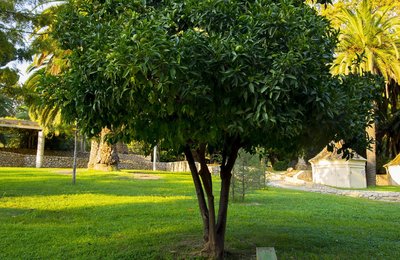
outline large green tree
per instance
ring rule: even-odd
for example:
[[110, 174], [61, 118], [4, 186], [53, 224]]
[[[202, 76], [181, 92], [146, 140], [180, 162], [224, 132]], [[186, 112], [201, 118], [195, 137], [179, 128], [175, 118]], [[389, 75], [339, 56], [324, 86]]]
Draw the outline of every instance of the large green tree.
[[[191, 170], [203, 223], [204, 252], [215, 258], [223, 258], [231, 173], [240, 147], [250, 151], [256, 147], [299, 149], [311, 143], [345, 140], [344, 150], [349, 147], [365, 148], [368, 141], [363, 131], [370, 120], [371, 96], [376, 81], [355, 76], [343, 77], [332, 77], [329, 68], [336, 42], [335, 32], [329, 27], [328, 21], [317, 15], [315, 11], [297, 0], [225, 1], [134, 1], [88, 1], [70, 0], [59, 15], [53, 36], [65, 50], [72, 50], [68, 58], [70, 69], [61, 74], [47, 77], [42, 85], [43, 94], [58, 101], [66, 118], [72, 121], [78, 120], [79, 127], [88, 133], [97, 134], [104, 126], [114, 131], [115, 138], [135, 138], [154, 144], [161, 142], [166, 146], [184, 151]], [[206, 153], [211, 147], [222, 152], [222, 160], [220, 172], [221, 184], [218, 207], [215, 207], [212, 178], [206, 163]], [[199, 160], [200, 168], [195, 167], [194, 153]]]

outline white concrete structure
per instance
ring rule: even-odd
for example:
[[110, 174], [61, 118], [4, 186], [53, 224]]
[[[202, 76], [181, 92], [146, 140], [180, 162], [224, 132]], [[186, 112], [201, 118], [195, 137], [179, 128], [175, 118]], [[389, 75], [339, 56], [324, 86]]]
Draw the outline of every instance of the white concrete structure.
[[400, 186], [400, 154], [398, 154], [394, 159], [385, 165], [384, 166], [388, 175], [388, 183], [389, 185]]
[[332, 152], [328, 152], [326, 148], [316, 156], [308, 161], [312, 164], [312, 168], [313, 182], [315, 183], [337, 187], [344, 188], [367, 188], [366, 175], [366, 159], [356, 154], [355, 154], [353, 158], [348, 160], [342, 158], [342, 154], [338, 154], [336, 149]]

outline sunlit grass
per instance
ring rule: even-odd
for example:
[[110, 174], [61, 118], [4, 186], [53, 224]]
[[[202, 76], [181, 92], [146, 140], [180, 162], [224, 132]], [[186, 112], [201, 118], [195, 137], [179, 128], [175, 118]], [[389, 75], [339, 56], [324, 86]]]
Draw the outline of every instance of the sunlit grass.
[[400, 186], [377, 186], [375, 187], [374, 187], [368, 189], [379, 191], [385, 191], [400, 192]]
[[[70, 170], [64, 169], [0, 168], [0, 259], [178, 259], [197, 258], [201, 247], [202, 227], [193, 185], [189, 174], [136, 171], [129, 171], [105, 173], [78, 169], [76, 185], [72, 185]], [[280, 259], [400, 259], [400, 204], [371, 201], [364, 199], [277, 189], [254, 191], [243, 203], [231, 203], [229, 209], [226, 242], [226, 248], [229, 252], [228, 259], [254, 259], [256, 246], [274, 246]], [[154, 179], [140, 178], [140, 174], [153, 174]], [[219, 182], [217, 176], [214, 189], [218, 190]]]
[[345, 190], [355, 190], [372, 191], [385, 191], [396, 192], [400, 192], [400, 186], [374, 186], [376, 187], [360, 188], [352, 188], [354, 189], [346, 188], [340, 188], [338, 189]]
[[47, 210], [59, 210], [76, 208], [80, 208], [123, 204], [127, 204], [129, 203], [134, 204], [140, 203], [144, 204], [151, 203], [160, 203], [175, 202], [179, 200], [184, 200], [189, 198], [186, 196], [170, 196], [166, 197], [160, 196], [118, 196], [98, 194], [79, 194], [75, 195], [32, 196], [23, 196], [15, 198], [6, 198], [2, 200], [1, 208], [9, 208]]

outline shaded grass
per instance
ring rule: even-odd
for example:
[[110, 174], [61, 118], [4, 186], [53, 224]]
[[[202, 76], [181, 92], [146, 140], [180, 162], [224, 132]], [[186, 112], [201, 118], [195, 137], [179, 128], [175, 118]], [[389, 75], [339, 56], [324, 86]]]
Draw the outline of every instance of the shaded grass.
[[[156, 180], [146, 180], [135, 178], [134, 172], [116, 172], [108, 173], [94, 172], [78, 169], [77, 185], [71, 185], [71, 176], [58, 169], [0, 168], [0, 259], [177, 259], [198, 258], [201, 247], [202, 227], [193, 185], [189, 174], [157, 173], [160, 178]], [[371, 201], [362, 199], [278, 189], [259, 190], [249, 195], [244, 203], [232, 203], [229, 208], [226, 244], [229, 259], [250, 259], [255, 257], [255, 246], [274, 246], [280, 259], [400, 259], [400, 204]], [[219, 183], [216, 178], [215, 189], [218, 190]]]

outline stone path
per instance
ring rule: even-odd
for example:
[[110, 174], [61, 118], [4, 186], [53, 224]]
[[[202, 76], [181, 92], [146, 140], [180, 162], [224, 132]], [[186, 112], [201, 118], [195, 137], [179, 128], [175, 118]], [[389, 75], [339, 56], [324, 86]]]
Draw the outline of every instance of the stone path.
[[400, 192], [380, 191], [353, 190], [347, 190], [339, 189], [309, 182], [308, 182], [290, 177], [283, 176], [278, 174], [268, 174], [268, 185], [272, 187], [276, 187], [283, 188], [299, 190], [311, 192], [330, 194], [337, 195], [353, 197], [365, 198], [378, 201], [396, 202], [400, 202]]

